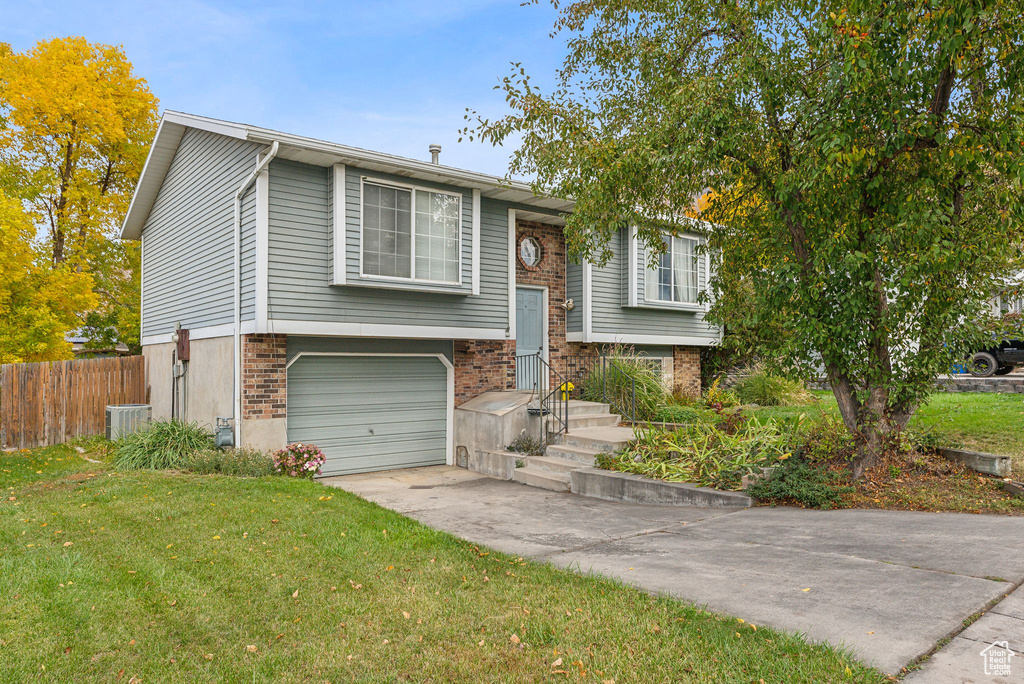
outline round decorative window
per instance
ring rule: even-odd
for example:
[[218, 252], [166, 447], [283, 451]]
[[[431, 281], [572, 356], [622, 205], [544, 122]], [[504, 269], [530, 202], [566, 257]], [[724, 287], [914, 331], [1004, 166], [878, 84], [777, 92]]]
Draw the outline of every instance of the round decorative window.
[[535, 268], [539, 265], [542, 255], [540, 242], [535, 238], [531, 236], [524, 236], [521, 240], [519, 246], [519, 258], [525, 268]]

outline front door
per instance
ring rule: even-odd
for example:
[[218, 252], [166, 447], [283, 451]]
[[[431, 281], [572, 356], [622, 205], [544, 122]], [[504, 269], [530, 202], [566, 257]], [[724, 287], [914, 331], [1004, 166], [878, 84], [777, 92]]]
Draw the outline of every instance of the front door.
[[516, 290], [516, 357], [517, 389], [526, 390], [537, 390], [538, 379], [541, 375], [541, 369], [537, 354], [544, 357], [546, 340], [544, 338], [544, 290], [519, 286]]

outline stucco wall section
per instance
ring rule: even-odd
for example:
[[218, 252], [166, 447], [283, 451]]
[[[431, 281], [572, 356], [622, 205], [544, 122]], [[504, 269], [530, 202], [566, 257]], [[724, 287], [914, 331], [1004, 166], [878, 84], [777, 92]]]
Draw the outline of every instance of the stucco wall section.
[[[209, 339], [191, 340], [190, 345], [190, 361], [185, 364], [185, 375], [178, 380], [178, 418], [212, 428], [215, 424], [216, 417], [230, 417], [233, 411], [232, 400], [233, 378], [233, 337], [218, 337]], [[172, 415], [173, 380], [173, 356], [175, 345], [171, 343], [143, 346], [149, 392], [154, 420], [169, 420]]]

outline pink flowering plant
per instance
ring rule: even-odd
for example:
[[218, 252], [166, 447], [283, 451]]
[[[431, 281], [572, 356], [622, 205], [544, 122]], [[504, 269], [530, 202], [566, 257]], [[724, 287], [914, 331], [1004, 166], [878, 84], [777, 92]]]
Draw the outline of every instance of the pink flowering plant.
[[273, 456], [274, 469], [278, 473], [293, 477], [312, 478], [319, 473], [322, 466], [327, 459], [319, 448], [311, 444], [293, 443], [278, 451]]

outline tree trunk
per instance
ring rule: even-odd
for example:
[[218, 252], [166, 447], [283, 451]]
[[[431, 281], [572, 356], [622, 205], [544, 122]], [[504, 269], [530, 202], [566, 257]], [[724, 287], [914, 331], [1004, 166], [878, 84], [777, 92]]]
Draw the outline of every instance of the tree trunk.
[[877, 465], [881, 457], [892, 444], [893, 437], [903, 430], [912, 414], [912, 410], [890, 407], [888, 389], [881, 386], [870, 386], [865, 390], [866, 398], [862, 400], [858, 397], [856, 389], [848, 378], [833, 369], [826, 369], [844, 423], [857, 444], [857, 453], [851, 465], [852, 479], [861, 479], [867, 470]]

